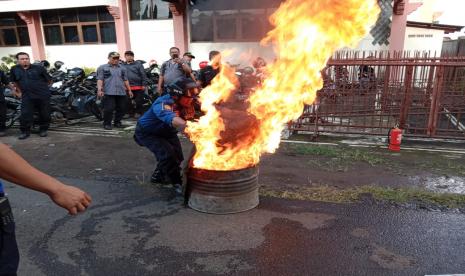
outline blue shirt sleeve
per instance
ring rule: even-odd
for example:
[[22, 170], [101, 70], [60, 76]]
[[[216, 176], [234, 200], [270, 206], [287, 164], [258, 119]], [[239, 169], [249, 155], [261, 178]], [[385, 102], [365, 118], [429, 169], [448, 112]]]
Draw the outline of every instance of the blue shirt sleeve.
[[97, 80], [104, 80], [103, 70], [103, 66], [99, 66], [97, 70]]
[[162, 65], [160, 69], [160, 76], [164, 76], [165, 72], [166, 72], [167, 62], [165, 61]]
[[3, 185], [0, 179], [0, 196], [4, 196], [4, 190]]
[[166, 124], [170, 126], [172, 126], [172, 121], [175, 116], [176, 118], [176, 114], [172, 111], [174, 102], [168, 94], [157, 99], [155, 103], [154, 103], [152, 107], [152, 111], [155, 115], [155, 116]]
[[122, 71], [122, 77], [123, 81], [128, 81], [127, 74], [127, 69], [123, 66], [120, 67]]
[[142, 79], [142, 83], [145, 87], [147, 84], [147, 75], [142, 64], [139, 63], [139, 71]]

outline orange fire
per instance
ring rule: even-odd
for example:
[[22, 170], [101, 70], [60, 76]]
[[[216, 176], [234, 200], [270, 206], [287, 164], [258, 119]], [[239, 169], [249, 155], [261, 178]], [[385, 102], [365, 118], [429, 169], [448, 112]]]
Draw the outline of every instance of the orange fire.
[[367, 34], [369, 27], [375, 23], [379, 13], [379, 8], [376, 0], [288, 0], [269, 18], [274, 27], [262, 41], [263, 44], [272, 43], [276, 53], [276, 61], [266, 67], [267, 73], [262, 85], [251, 94], [247, 102], [243, 105], [234, 103], [235, 94], [239, 86], [234, 70], [226, 65], [222, 66], [220, 72], [211, 85], [202, 91], [201, 96], [202, 110], [206, 113], [196, 122], [189, 122], [186, 131], [197, 150], [194, 158], [194, 167], [212, 170], [232, 170], [245, 168], [258, 164], [261, 153], [273, 153], [279, 146], [281, 133], [287, 122], [297, 119], [302, 113], [305, 104], [312, 104], [316, 97], [316, 91], [322, 87], [323, 83], [320, 72], [324, 68], [327, 61], [336, 50], [345, 47], [352, 47]]

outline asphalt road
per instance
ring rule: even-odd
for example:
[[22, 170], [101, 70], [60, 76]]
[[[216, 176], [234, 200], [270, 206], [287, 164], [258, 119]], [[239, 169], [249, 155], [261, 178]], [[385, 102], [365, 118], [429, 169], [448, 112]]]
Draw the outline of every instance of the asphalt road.
[[247, 212], [231, 215], [211, 215], [200, 213], [184, 207], [178, 199], [174, 198], [169, 189], [158, 188], [142, 183], [120, 183], [70, 179], [64, 181], [85, 189], [93, 196], [94, 204], [86, 213], [75, 217], [68, 216], [65, 211], [54, 206], [46, 196], [11, 184], [6, 187], [13, 205], [17, 226], [17, 234], [22, 257], [19, 275], [268, 275], [415, 275], [465, 273], [465, 267], [465, 223], [464, 216], [460, 214], [401, 209], [372, 203], [368, 200], [359, 204], [335, 204], [262, 198], [259, 207]]
[[[76, 217], [69, 217], [65, 211], [53, 205], [47, 196], [10, 184], [5, 186], [12, 203], [17, 225], [17, 234], [21, 255], [19, 275], [270, 275], [424, 275], [465, 273], [465, 215], [451, 211], [437, 212], [375, 203], [368, 198], [359, 203], [339, 204], [305, 201], [296, 201], [274, 198], [261, 198], [258, 208], [243, 213], [231, 215], [207, 215], [184, 207], [181, 200], [174, 198], [170, 189], [155, 187], [145, 182], [153, 169], [153, 157], [146, 149], [136, 146], [130, 136], [119, 131], [103, 132], [99, 126], [85, 128], [70, 126], [51, 132], [48, 138], [39, 138], [34, 135], [26, 141], [19, 141], [13, 136], [2, 138], [30, 162], [36, 166], [68, 183], [82, 188], [93, 196], [93, 205], [87, 212]], [[265, 158], [261, 165], [260, 184], [280, 188], [288, 184], [309, 185], [309, 179], [345, 186], [375, 174], [371, 181], [380, 185], [392, 185], [382, 179], [403, 183], [407, 177], [384, 173], [381, 168], [358, 165], [346, 172], [326, 172], [309, 164], [307, 159], [317, 157], [293, 156], [278, 152]]]

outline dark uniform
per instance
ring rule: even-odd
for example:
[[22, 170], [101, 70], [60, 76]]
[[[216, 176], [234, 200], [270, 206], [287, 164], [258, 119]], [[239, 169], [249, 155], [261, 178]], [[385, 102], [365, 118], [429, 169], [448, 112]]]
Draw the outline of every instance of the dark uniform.
[[220, 68], [214, 68], [210, 65], [209, 65], [204, 68], [200, 70], [199, 77], [199, 82], [200, 80], [202, 84], [202, 88], [204, 88], [210, 85], [212, 80], [213, 80], [220, 71]]
[[122, 65], [126, 68], [127, 74], [127, 78], [134, 96], [134, 100], [136, 104], [135, 113], [143, 114], [143, 106], [145, 89], [143, 91], [142, 87], [147, 85], [147, 76], [144, 69], [142, 64], [137, 61], [130, 63], [125, 63]]
[[4, 95], [4, 86], [6, 86], [9, 82], [7, 78], [5, 73], [2, 71], [0, 71], [0, 132], [4, 132], [6, 128], [5, 124], [6, 122], [6, 114], [7, 110], [6, 103]]
[[50, 104], [50, 96], [49, 85], [51, 78], [44, 67], [32, 64], [26, 69], [25, 69], [17, 65], [12, 68], [10, 73], [11, 82], [17, 83], [22, 93], [20, 128], [21, 132], [25, 133], [29, 133], [34, 121], [34, 112], [38, 110], [39, 116], [39, 123], [40, 131], [45, 131], [49, 128], [50, 120], [50, 113], [51, 109]]
[[11, 208], [7, 199], [4, 194], [3, 186], [0, 180], [0, 275], [16, 275], [18, 267], [19, 261], [19, 251], [17, 245], [15, 234], [15, 226], [11, 212]]
[[103, 100], [104, 108], [104, 126], [110, 126], [113, 118], [113, 113], [115, 113], [114, 120], [114, 126], [120, 125], [126, 110], [127, 104], [126, 88], [124, 82], [128, 80], [127, 75], [127, 71], [123, 66], [119, 64], [115, 66], [109, 64], [105, 64], [100, 66], [97, 70], [97, 79], [103, 81], [103, 90], [105, 95]]
[[157, 160], [157, 166], [152, 177], [152, 182], [163, 182], [167, 180], [174, 184], [181, 184], [181, 173], [180, 166], [183, 159], [183, 155], [181, 145], [177, 133], [178, 131], [172, 125], [172, 119], [177, 116], [173, 110], [175, 102], [170, 94], [166, 94], [157, 99], [152, 106], [138, 121], [135, 132], [134, 139], [140, 145], [148, 148], [155, 156]]

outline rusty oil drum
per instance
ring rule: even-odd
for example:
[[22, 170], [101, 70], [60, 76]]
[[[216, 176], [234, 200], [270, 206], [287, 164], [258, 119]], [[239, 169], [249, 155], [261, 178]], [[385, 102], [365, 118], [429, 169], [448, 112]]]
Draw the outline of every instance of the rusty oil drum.
[[258, 166], [243, 169], [227, 171], [219, 171], [190, 168], [188, 175], [188, 206], [193, 209], [202, 212], [216, 214], [225, 214], [236, 213], [246, 211], [256, 207], [259, 203], [258, 186]]

